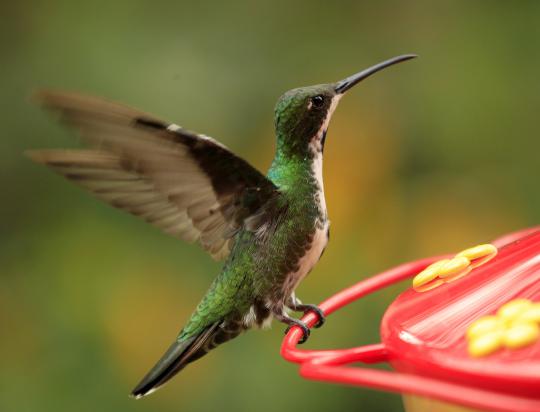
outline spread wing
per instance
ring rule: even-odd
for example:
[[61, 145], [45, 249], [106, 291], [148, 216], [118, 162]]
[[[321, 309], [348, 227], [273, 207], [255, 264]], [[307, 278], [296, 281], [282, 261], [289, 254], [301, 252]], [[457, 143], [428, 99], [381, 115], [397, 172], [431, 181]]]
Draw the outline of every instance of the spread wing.
[[226, 258], [232, 245], [232, 237], [242, 226], [255, 231], [267, 224], [270, 218], [269, 207], [280, 195], [277, 187], [261, 173], [214, 139], [191, 132], [134, 109], [100, 99], [66, 93], [45, 91], [37, 95], [38, 100], [47, 108], [59, 113], [62, 120], [79, 131], [83, 139], [91, 148], [79, 150], [41, 150], [27, 152], [34, 161], [47, 165], [60, 174], [92, 192], [97, 197], [112, 205], [140, 217], [170, 234], [190, 242], [198, 241], [215, 259]]

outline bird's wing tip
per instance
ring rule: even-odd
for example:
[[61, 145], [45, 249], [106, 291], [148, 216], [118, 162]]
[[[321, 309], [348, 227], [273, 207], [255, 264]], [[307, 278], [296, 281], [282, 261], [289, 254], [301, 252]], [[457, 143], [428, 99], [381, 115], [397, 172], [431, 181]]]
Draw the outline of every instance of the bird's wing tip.
[[29, 100], [33, 103], [45, 106], [47, 106], [51, 99], [52, 99], [56, 96], [63, 94], [62, 92], [50, 90], [51, 89], [36, 89], [31, 92], [29, 96]]
[[46, 157], [43, 151], [41, 150], [26, 150], [22, 152], [24, 156], [37, 163], [46, 163]]
[[106, 102], [106, 100], [72, 91], [59, 89], [50, 89], [45, 88], [33, 90], [30, 95], [30, 101], [46, 109], [54, 111], [62, 111], [68, 109], [78, 108], [87, 106], [89, 104], [93, 104]]

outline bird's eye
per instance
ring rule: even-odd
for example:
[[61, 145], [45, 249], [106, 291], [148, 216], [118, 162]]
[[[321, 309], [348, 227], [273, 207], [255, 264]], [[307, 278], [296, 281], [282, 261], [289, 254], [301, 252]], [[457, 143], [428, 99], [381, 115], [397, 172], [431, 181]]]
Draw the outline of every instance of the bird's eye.
[[311, 100], [313, 106], [317, 108], [323, 107], [322, 106], [324, 102], [324, 97], [321, 95], [316, 95], [318, 96], [314, 96]]

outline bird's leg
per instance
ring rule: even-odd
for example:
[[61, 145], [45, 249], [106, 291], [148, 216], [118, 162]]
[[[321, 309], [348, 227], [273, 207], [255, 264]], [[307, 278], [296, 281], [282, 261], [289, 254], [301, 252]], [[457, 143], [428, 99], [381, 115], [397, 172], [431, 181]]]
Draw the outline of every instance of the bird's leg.
[[285, 331], [286, 335], [293, 326], [298, 326], [302, 329], [303, 335], [302, 339], [297, 343], [301, 344], [307, 341], [310, 335], [310, 330], [306, 323], [299, 319], [293, 318], [287, 314], [283, 312], [284, 313], [274, 313], [274, 318], [279, 321], [288, 325], [289, 325]]
[[310, 311], [314, 312], [317, 316], [318, 320], [314, 327], [317, 328], [321, 327], [325, 322], [326, 318], [323, 312], [317, 305], [313, 304], [304, 304], [298, 299], [294, 293], [293, 293], [287, 303], [286, 306], [290, 309], [294, 311], [300, 311], [306, 313]]

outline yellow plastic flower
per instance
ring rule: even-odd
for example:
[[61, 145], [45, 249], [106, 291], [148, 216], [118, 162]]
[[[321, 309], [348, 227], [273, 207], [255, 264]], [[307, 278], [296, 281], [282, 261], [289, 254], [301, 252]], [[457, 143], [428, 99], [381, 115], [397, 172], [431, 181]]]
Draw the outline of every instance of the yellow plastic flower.
[[495, 352], [501, 348], [514, 349], [518, 349], [529, 345], [537, 341], [540, 337], [540, 302], [534, 303], [527, 299], [518, 298], [508, 302], [499, 308], [496, 314], [482, 317], [478, 319], [469, 326], [466, 335], [468, 342], [468, 351], [471, 356], [476, 357], [483, 357]]
[[419, 292], [425, 292], [435, 288], [445, 283], [449, 283], [458, 279], [468, 274], [473, 268], [481, 265], [492, 259], [497, 253], [497, 248], [490, 244], [483, 244], [462, 251], [457, 254], [451, 259], [444, 259], [433, 263], [413, 278], [413, 288]]

